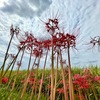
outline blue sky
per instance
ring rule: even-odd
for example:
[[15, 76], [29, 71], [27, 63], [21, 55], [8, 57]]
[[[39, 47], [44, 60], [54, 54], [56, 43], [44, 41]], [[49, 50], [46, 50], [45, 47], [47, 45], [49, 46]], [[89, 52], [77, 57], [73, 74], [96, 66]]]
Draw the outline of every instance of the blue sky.
[[[19, 26], [22, 31], [23, 32], [28, 31], [33, 33], [36, 37], [41, 39], [46, 38], [48, 38], [43, 25], [44, 25], [39, 19], [39, 18], [45, 21], [49, 18], [55, 17], [58, 11], [58, 16], [60, 20], [61, 18], [61, 24], [65, 30], [67, 32], [71, 32], [76, 28], [80, 28], [80, 34], [78, 40], [77, 47], [78, 51], [74, 52], [72, 50], [71, 54], [72, 66], [79, 66], [96, 65], [100, 65], [100, 52], [99, 52], [97, 47], [92, 50], [86, 50], [90, 47], [88, 45], [84, 45], [89, 42], [90, 36], [92, 37], [95, 36], [99, 35], [100, 37], [100, 0], [0, 0], [0, 64], [2, 64], [4, 54], [6, 50], [10, 35], [9, 33], [9, 29], [12, 23], [15, 26]], [[9, 53], [13, 53], [13, 51], [17, 51], [15, 46], [14, 44], [18, 41], [14, 40], [12, 46], [12, 47], [9, 52]], [[24, 69], [27, 63], [26, 62], [28, 58], [28, 56], [26, 53], [24, 62], [23, 63], [22, 69]], [[64, 55], [64, 59], [66, 59], [68, 55]], [[48, 57], [48, 66], [50, 62], [49, 62], [50, 57]], [[41, 62], [43, 62], [44, 58], [43, 56], [43, 58]]]

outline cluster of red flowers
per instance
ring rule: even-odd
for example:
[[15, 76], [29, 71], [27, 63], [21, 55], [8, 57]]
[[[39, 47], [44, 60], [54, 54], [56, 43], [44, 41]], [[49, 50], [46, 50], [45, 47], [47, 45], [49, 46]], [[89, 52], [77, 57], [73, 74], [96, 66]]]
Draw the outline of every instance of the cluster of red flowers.
[[96, 76], [95, 79], [95, 81], [100, 82], [100, 76]]
[[64, 47], [63, 48], [75, 47], [76, 45], [76, 36], [68, 33], [67, 34], [61, 33], [57, 33], [57, 34], [53, 36], [53, 45], [58, 48]]
[[[30, 72], [30, 79], [29, 77], [28, 82], [31, 86], [31, 84], [34, 84], [34, 79], [35, 81], [34, 75], [36, 75], [32, 72], [31, 74]], [[27, 80], [24, 79], [20, 81], [22, 82], [20, 83], [23, 83]]]
[[64, 88], [59, 88], [58, 87], [57, 92], [60, 94], [64, 93]]
[[79, 88], [84, 89], [88, 89], [90, 86], [88, 81], [85, 76], [81, 76], [80, 74], [75, 74], [74, 77], [74, 83], [73, 81], [74, 85], [80, 86], [79, 87]]
[[[34, 78], [29, 78], [28, 83], [30, 84], [34, 84]], [[24, 79], [20, 82], [23, 83], [25, 82], [25, 79]]]
[[[26, 32], [23, 38], [22, 36], [20, 40], [18, 37], [18, 39], [20, 43], [19, 47], [21, 47], [26, 48], [24, 49], [29, 51], [27, 52], [31, 51], [31, 54], [36, 56], [37, 57], [41, 56], [43, 54], [43, 50], [46, 49], [50, 50], [50, 46], [51, 48], [53, 44], [54, 46], [54, 50], [57, 51], [59, 49], [74, 47], [76, 46], [76, 36], [73, 34], [67, 33], [65, 34], [64, 32], [60, 32], [59, 25], [58, 27], [59, 23], [59, 22], [57, 18], [53, 18], [55, 19], [48, 19], [48, 22], [46, 23], [45, 24], [47, 32], [48, 32], [52, 35], [52, 39], [49, 39], [41, 41], [36, 38], [31, 34], [33, 33], [28, 33]], [[19, 29], [17, 28], [14, 29], [12, 25], [11, 30], [11, 32], [16, 33], [16, 35], [18, 35], [17, 33], [19, 33]], [[19, 38], [21, 36], [20, 34]]]
[[[52, 45], [52, 40], [49, 39], [41, 41], [38, 40], [31, 34], [27, 35], [26, 34], [26, 39], [22, 41], [20, 41], [20, 45], [22, 46], [26, 46], [24, 47], [28, 50], [31, 50], [33, 48], [32, 54], [34, 54], [37, 58], [38, 56], [43, 54], [43, 48], [47, 49], [51, 49], [50, 48]], [[60, 33], [55, 34], [57, 35], [53, 35], [52, 39], [53, 37], [53, 44], [56, 51], [58, 48], [60, 49], [61, 48], [75, 47], [76, 45], [76, 37], [73, 35], [66, 33], [68, 34]]]
[[54, 41], [52, 41], [55, 48], [62, 48], [60, 47], [66, 48], [75, 47], [76, 45], [76, 38], [75, 34], [66, 33], [66, 35], [64, 32], [60, 32], [59, 25], [58, 27], [59, 23], [58, 19], [54, 18], [55, 19], [48, 19], [48, 21], [49, 22], [45, 23], [47, 31], [48, 32], [49, 32], [52, 37], [52, 40]]

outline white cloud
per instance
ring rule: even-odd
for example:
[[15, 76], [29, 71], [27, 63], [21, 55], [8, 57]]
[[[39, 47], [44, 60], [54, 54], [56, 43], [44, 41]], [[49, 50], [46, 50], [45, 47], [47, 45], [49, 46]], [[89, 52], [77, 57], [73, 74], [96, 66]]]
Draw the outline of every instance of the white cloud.
[[[88, 42], [90, 38], [90, 36], [96, 36], [100, 34], [100, 0], [65, 0], [67, 1], [59, 0], [51, 0], [53, 1], [47, 0], [46, 2], [42, 0], [28, 0], [30, 1], [24, 0], [9, 0], [9, 2], [4, 2], [6, 3], [1, 2], [0, 5], [0, 38], [2, 42], [3, 41], [4, 45], [8, 45], [7, 44], [9, 40], [9, 28], [11, 24], [13, 24], [19, 26], [21, 30], [26, 31], [32, 31], [35, 36], [39, 38], [46, 38], [50, 37], [48, 36], [47, 35], [44, 28], [44, 24], [39, 20], [38, 16], [44, 21], [45, 21], [49, 18], [53, 17], [53, 18], [57, 15], [58, 18], [61, 19], [61, 23], [60, 26], [64, 27], [66, 31], [70, 32], [74, 29], [72, 28], [79, 28], [80, 26], [80, 35], [78, 39], [79, 43], [77, 47], [79, 50], [79, 52], [74, 53], [72, 50], [71, 54], [72, 52], [71, 58], [72, 56], [72, 65], [84, 65], [86, 61], [88, 64], [92, 63], [91, 60], [92, 61], [95, 61], [95, 63], [100, 65], [100, 61], [99, 58], [100, 54], [97, 49], [96, 51], [95, 49], [96, 54], [90, 51], [86, 51], [88, 47], [87, 45], [81, 45]], [[0, 43], [0, 45], [2, 45], [1, 41]], [[67, 58], [67, 55], [64, 57]], [[2, 51], [1, 48], [0, 51]], [[64, 23], [63, 25], [61, 24]]]

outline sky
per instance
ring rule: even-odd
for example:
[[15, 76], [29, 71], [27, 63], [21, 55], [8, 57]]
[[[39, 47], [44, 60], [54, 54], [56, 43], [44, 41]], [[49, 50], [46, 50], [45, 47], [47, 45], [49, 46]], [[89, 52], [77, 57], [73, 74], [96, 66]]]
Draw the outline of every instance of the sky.
[[[79, 50], [73, 51], [72, 49], [71, 54], [71, 60], [72, 66], [77, 66], [82, 67], [80, 66], [96, 65], [100, 65], [100, 52], [98, 51], [98, 47], [93, 48], [95, 49], [90, 49], [89, 50], [90, 46], [86, 44], [89, 43], [90, 37], [99, 36], [100, 36], [100, 0], [0, 0], [0, 65], [2, 65], [3, 60], [5, 52], [7, 48], [8, 43], [10, 38], [10, 34], [9, 31], [11, 24], [20, 27], [21, 31], [24, 32], [29, 31], [27, 32], [31, 32], [35, 35], [34, 36], [40, 39], [49, 38], [44, 28], [44, 24], [40, 19], [44, 20], [42, 21], [47, 21], [49, 17], [50, 18], [54, 18], [56, 15], [60, 21], [60, 24], [63, 29], [67, 32], [73, 32], [74, 29], [80, 28], [80, 33], [77, 42], [77, 49]], [[15, 44], [18, 42], [15, 38], [13, 41], [12, 47], [10, 49], [9, 53], [13, 53], [17, 51]], [[29, 56], [26, 54], [24, 58], [26, 59], [23, 62], [22, 69], [26, 68], [27, 63], [26, 62]], [[50, 62], [50, 57], [48, 57], [48, 67]], [[67, 57], [67, 55], [63, 55], [64, 59], [68, 58]], [[44, 58], [40, 61], [43, 62], [45, 57], [42, 57]]]

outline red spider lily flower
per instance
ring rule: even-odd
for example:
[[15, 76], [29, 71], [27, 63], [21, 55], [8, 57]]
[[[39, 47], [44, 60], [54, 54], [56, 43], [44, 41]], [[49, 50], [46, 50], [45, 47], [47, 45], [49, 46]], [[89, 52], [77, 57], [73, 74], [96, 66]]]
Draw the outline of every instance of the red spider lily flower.
[[63, 94], [64, 93], [64, 89], [62, 88], [58, 88], [57, 91], [59, 94]]
[[[58, 19], [49, 19], [47, 23], [45, 23], [47, 31], [47, 32], [54, 31], [57, 29], [58, 30], [59, 30], [58, 23], [59, 23]], [[51, 33], [51, 35], [52, 35], [52, 34]]]
[[67, 33], [66, 36], [66, 43], [68, 48], [73, 47], [77, 46], [76, 45], [76, 36], [72, 35]]
[[34, 84], [34, 78], [29, 78], [28, 83], [30, 84]]
[[55, 51], [59, 51], [57, 50], [63, 48], [61, 49], [66, 48], [74, 47], [75, 49], [76, 43], [76, 36], [73, 34], [68, 34], [70, 33], [64, 34], [64, 31], [63, 33], [59, 32], [56, 33], [56, 34], [52, 36], [53, 40], [53, 44], [55, 49]]
[[73, 81], [74, 85], [80, 86], [79, 87], [82, 89], [86, 89], [90, 88], [89, 84], [85, 76], [80, 76], [79, 74], [75, 74], [74, 77], [74, 83]]
[[24, 41], [20, 41], [20, 45], [23, 45], [21, 46], [25, 45], [26, 42]]
[[10, 30], [10, 35], [13, 35], [15, 31], [13, 27], [13, 25], [11, 25]]
[[[34, 80], [36, 79], [33, 78], [29, 78], [28, 81], [29, 84], [34, 84]], [[20, 82], [23, 83], [27, 80], [24, 79]]]
[[42, 47], [49, 50], [51, 45], [51, 40], [47, 39], [47, 40], [42, 41]]
[[92, 44], [92, 48], [97, 45], [100, 46], [100, 36], [94, 36], [96, 37], [92, 38], [91, 37], [90, 44]]
[[19, 61], [17, 61], [17, 66], [20, 67], [21, 66], [21, 62]]
[[31, 53], [33, 54], [37, 57], [41, 56], [39, 57], [41, 57], [43, 53], [43, 50], [39, 48], [34, 48], [33, 52]]
[[19, 27], [15, 27], [14, 29], [13, 25], [11, 25], [10, 32], [11, 35], [14, 35], [14, 32], [17, 36], [18, 35], [20, 30]]
[[13, 54], [9, 54], [12, 59], [16, 58], [15, 57], [15, 55]]
[[96, 76], [95, 79], [95, 81], [99, 82], [98, 81], [100, 82], [100, 76]]
[[35, 41], [36, 40], [32, 34], [28, 34], [28, 32], [26, 36], [25, 34], [25, 37], [26, 39], [20, 41], [20, 45], [23, 46], [27, 47], [26, 48], [26, 49], [31, 50], [32, 47]]
[[2, 80], [3, 85], [4, 84], [8, 83], [9, 79], [7, 77], [3, 77]]

